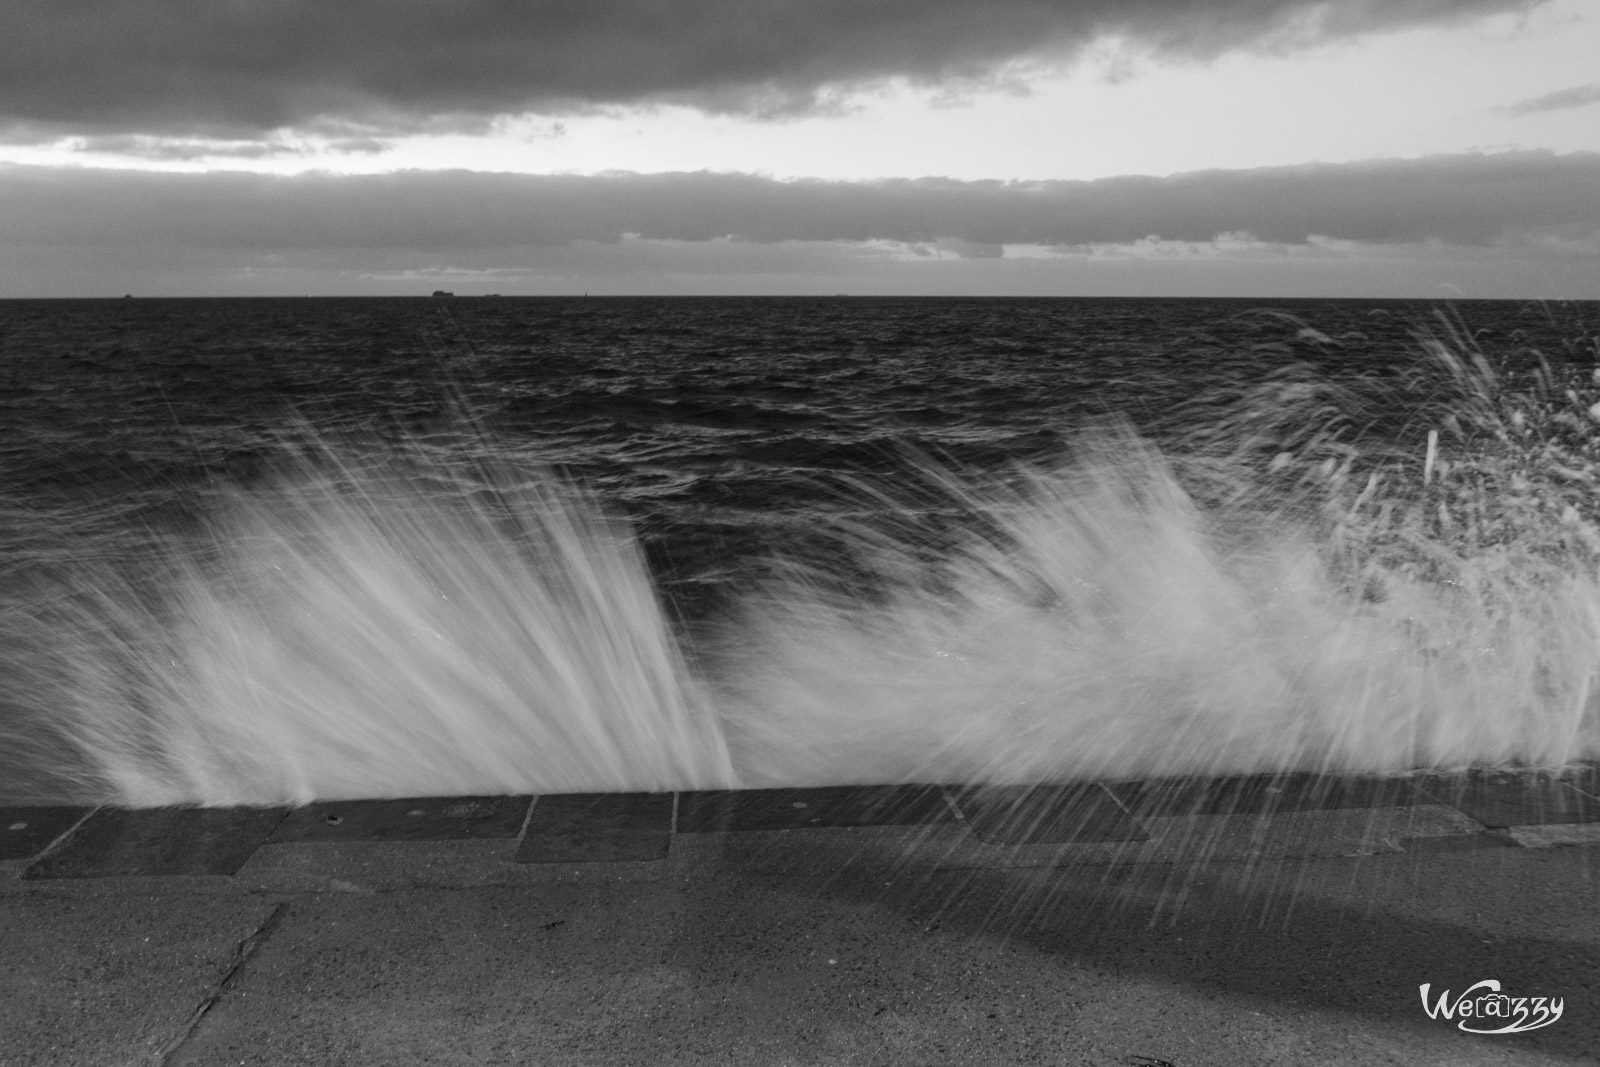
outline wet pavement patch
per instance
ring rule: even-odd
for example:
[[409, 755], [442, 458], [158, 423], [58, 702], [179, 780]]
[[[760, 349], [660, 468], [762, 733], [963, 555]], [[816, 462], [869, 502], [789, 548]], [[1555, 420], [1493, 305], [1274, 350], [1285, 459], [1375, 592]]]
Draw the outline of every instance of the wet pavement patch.
[[944, 797], [944, 787], [929, 785], [907, 785], [687, 792], [679, 794], [676, 829], [681, 833], [748, 831], [842, 827], [917, 825], [956, 821]]
[[77, 823], [93, 809], [88, 807], [30, 806], [0, 808], [0, 860], [16, 860], [30, 858], [40, 853], [58, 837]]
[[382, 841], [514, 838], [520, 831], [533, 798], [528, 796], [473, 796], [469, 797], [438, 797], [314, 803], [291, 811], [273, 833], [268, 843], [331, 841]]
[[1421, 780], [1423, 791], [1436, 801], [1453, 807], [1488, 827], [1495, 828], [1530, 825], [1600, 822], [1600, 799], [1575, 787], [1557, 775], [1544, 772], [1474, 770], [1461, 773], [1430, 775]]
[[1422, 801], [1415, 778], [1349, 777], [1297, 772], [1293, 773], [1212, 778], [1173, 778], [1107, 783], [1107, 788], [1135, 815], [1203, 815], [1268, 814], [1278, 811], [1305, 811], [1412, 806]]
[[1490, 849], [1519, 847], [1519, 842], [1505, 830], [1486, 830], [1473, 833], [1403, 836], [1397, 837], [1396, 844], [1404, 852], [1425, 854], [1472, 851]]
[[27, 869], [22, 877], [32, 879], [113, 877], [137, 875], [233, 875], [285, 818], [285, 808], [163, 808], [134, 810], [102, 808], [82, 823], [66, 840]]
[[1140, 841], [1148, 839], [1148, 833], [1111, 793], [1096, 782], [1064, 786], [997, 786], [975, 787], [953, 792], [954, 800], [966, 822], [981, 841], [991, 844], [1051, 844]]
[[541, 796], [535, 802], [516, 856], [517, 863], [532, 864], [663, 861], [670, 850], [675, 796], [671, 793], [633, 794], [578, 794]]
[[1556, 777], [1567, 784], [1592, 797], [1600, 798], [1600, 765], [1580, 765], [1559, 772]]

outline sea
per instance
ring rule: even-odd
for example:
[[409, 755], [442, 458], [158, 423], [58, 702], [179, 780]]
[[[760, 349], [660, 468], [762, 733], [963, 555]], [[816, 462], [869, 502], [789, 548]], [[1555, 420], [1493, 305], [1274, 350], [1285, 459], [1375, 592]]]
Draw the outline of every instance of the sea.
[[[1361, 453], [1416, 457], [1409, 476], [1430, 493], [1477, 431], [1450, 420], [1449, 403], [1503, 407], [1471, 424], [1509, 426], [1562, 408], [1568, 452], [1590, 396], [1562, 391], [1593, 373], [1600, 303], [1366, 300], [443, 296], [428, 298], [0, 300], [0, 800], [295, 804], [327, 797], [897, 781], [1029, 780], [1303, 768], [1394, 773], [1442, 765], [1560, 765], [1600, 754], [1594, 682], [1600, 681], [1600, 594], [1585, 556], [1523, 578], [1512, 543], [1479, 544], [1480, 569], [1377, 560], [1381, 596], [1339, 571], [1344, 541], [1294, 509], [1230, 505], [1229, 483], [1249, 499], [1294, 457], [1316, 451], [1311, 469], [1396, 485], [1366, 473]], [[1479, 526], [1506, 488], [1472, 466]], [[1320, 400], [1285, 419], [1271, 397]], [[1520, 381], [1546, 406], [1515, 416]], [[1594, 472], [1577, 469], [1564, 485], [1589, 494]], [[1348, 385], [1362, 403], [1328, 414]], [[1236, 467], [1188, 463], [1195, 448]]]

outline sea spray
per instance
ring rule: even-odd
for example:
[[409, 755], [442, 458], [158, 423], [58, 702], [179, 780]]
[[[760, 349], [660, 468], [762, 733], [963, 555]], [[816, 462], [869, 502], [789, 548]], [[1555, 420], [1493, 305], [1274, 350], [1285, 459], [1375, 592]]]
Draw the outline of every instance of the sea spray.
[[354, 461], [352, 453], [324, 447], [258, 487], [227, 492], [223, 509], [202, 544], [170, 545], [153, 563], [170, 585], [159, 597], [141, 595], [103, 571], [83, 571], [73, 598], [57, 605], [52, 622], [69, 638], [57, 647], [54, 670], [64, 728], [87, 755], [91, 773], [124, 804], [257, 804], [425, 794], [665, 790], [730, 785], [727, 755], [669, 632], [637, 547], [627, 532], [605, 521], [589, 497], [545, 473], [479, 468], [476, 478], [414, 450], [386, 461]]
[[[0, 695], [83, 753], [61, 776], [120, 803], [278, 803], [337, 797], [938, 781], [1004, 783], [1287, 770], [1388, 773], [1470, 765], [1556, 766], [1600, 756], [1600, 579], [1591, 354], [1517, 376], [1460, 337], [1423, 341], [1417, 366], [1336, 379], [1298, 364], [1193, 404], [1185, 431], [1142, 436], [1116, 420], [1081, 432], [1060, 462], [998, 472], [925, 461], [856, 483], [849, 524], [806, 518], [830, 548], [815, 559], [736, 560], [754, 574], [725, 615], [676, 634], [663, 615], [633, 534], [584, 492], [539, 469], [485, 458], [498, 448], [425, 442], [288, 448], [276, 474], [223, 488], [200, 537], [160, 539], [134, 563], [79, 561], [5, 612], [12, 653]], [[1399, 433], [1375, 430], [1382, 406], [1402, 408]]]
[[826, 581], [797, 572], [752, 596], [727, 640], [719, 672], [730, 741], [744, 780], [765, 784], [891, 781], [1026, 782], [1288, 770], [1385, 773], [1474, 763], [1558, 765], [1597, 751], [1592, 682], [1600, 665], [1600, 586], [1587, 573], [1506, 576], [1486, 561], [1472, 584], [1428, 582], [1394, 569], [1382, 604], [1353, 594], [1311, 524], [1278, 518], [1267, 526], [1203, 512], [1159, 452], [1123, 428], [1086, 437], [1072, 463], [1001, 489], [936, 480], [986, 519], [991, 531], [931, 565], [912, 547], [850, 531], [878, 591], [870, 600], [840, 595]]

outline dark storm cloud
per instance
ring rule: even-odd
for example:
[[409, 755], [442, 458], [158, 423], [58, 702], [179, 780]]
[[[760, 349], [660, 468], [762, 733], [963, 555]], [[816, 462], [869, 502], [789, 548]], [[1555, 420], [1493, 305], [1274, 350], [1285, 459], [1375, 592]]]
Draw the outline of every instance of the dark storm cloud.
[[1600, 82], [1594, 82], [1543, 95], [1513, 104], [1507, 110], [1518, 115], [1551, 111], [1572, 109], [1600, 102]]
[[1371, 31], [1532, 7], [1541, 0], [987, 0], [589, 0], [415, 2], [411, 0], [276, 0], [264, 4], [203, 0], [8, 0], [0, 40], [0, 125], [27, 137], [31, 131], [204, 133], [233, 135], [331, 119], [360, 121], [387, 130], [472, 123], [492, 114], [672, 99], [727, 112], [786, 112], [818, 107], [834, 88], [897, 75], [928, 82], [985, 77], [1015, 58], [1068, 56], [1102, 34], [1115, 33], [1162, 54], [1207, 58], [1236, 48], [1284, 48]]
[[1005, 244], [1076, 246], [1125, 243], [1150, 238], [1199, 243], [1242, 232], [1269, 243], [1303, 244], [1315, 236], [1379, 245], [1433, 241], [1478, 247], [1534, 233], [1588, 241], [1600, 233], [1600, 154], [1516, 153], [1190, 173], [1167, 177], [1122, 177], [1090, 181], [960, 181], [932, 178], [851, 182], [777, 179], [728, 173], [613, 174], [594, 176], [417, 171], [353, 176], [310, 174], [288, 177], [233, 172], [189, 174], [16, 166], [0, 168], [0, 243], [16, 245], [106, 245], [236, 249], [434, 249], [452, 252], [621, 240], [626, 235], [665, 241], [892, 241], [982, 256]]

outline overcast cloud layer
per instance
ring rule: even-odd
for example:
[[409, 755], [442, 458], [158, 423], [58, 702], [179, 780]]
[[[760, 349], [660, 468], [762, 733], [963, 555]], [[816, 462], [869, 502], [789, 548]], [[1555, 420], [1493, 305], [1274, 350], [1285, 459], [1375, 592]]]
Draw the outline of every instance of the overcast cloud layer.
[[1510, 110], [1517, 114], [1531, 114], [1540, 112], [1565, 110], [1600, 103], [1600, 81], [1558, 91], [1520, 102], [1511, 106]]
[[564, 0], [556, 2], [369, 0], [276, 0], [270, 3], [226, 3], [215, 0], [8, 0], [0, 42], [0, 129], [20, 137], [131, 132], [249, 136], [285, 126], [354, 123], [392, 130], [443, 125], [466, 128], [497, 114], [671, 99], [715, 110], [758, 113], [796, 112], [827, 103], [830, 88], [900, 76], [923, 82], [986, 78], [1014, 60], [1062, 58], [1109, 32], [1161, 54], [1205, 58], [1236, 49], [1282, 49], [1368, 32], [1530, 8], [1540, 0], [1050, 0], [888, 0]]
[[971, 255], [998, 254], [1002, 245], [1089, 246], [1157, 239], [1200, 243], [1235, 234], [1294, 246], [1318, 237], [1379, 245], [1430, 241], [1473, 247], [1540, 240], [1589, 245], [1600, 239], [1600, 153], [1518, 152], [1095, 180], [1023, 182], [900, 179], [870, 182], [782, 181], [752, 175], [711, 173], [535, 175], [449, 171], [340, 176], [317, 173], [286, 177], [237, 172], [194, 174], [16, 166], [0, 167], [0, 243], [21, 246], [111, 246], [246, 250], [327, 249], [428, 249], [468, 255], [475, 250], [617, 241], [626, 235], [673, 241], [955, 242]]

